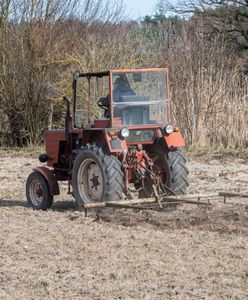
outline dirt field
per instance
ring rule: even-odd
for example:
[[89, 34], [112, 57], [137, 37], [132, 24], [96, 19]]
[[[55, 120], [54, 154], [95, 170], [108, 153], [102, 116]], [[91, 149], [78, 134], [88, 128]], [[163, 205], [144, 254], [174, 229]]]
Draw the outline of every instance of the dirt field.
[[[8, 156], [1, 154], [0, 161], [0, 299], [210, 299], [248, 299], [248, 199], [236, 201], [230, 199], [226, 205], [217, 200], [213, 209], [204, 209], [200, 207], [186, 205], [176, 210], [162, 213], [150, 212], [119, 211], [110, 216], [105, 216], [99, 221], [74, 210], [72, 199], [65, 194], [65, 186], [62, 186], [62, 195], [57, 197], [52, 210], [46, 212], [33, 210], [26, 207], [25, 196], [25, 181], [33, 166], [38, 165], [37, 160], [29, 158]], [[224, 162], [213, 158], [204, 162], [189, 162], [190, 176], [190, 193], [195, 192], [226, 190], [248, 193], [248, 164], [241, 160], [226, 159]]]

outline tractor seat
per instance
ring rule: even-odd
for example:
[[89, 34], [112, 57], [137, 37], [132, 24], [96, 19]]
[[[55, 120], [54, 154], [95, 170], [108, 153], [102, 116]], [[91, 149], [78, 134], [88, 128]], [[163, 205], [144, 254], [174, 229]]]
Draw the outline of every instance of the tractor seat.
[[118, 107], [120, 117], [121, 116], [124, 125], [138, 125], [149, 124], [149, 97], [145, 96], [129, 95], [128, 96], [124, 96], [120, 97], [120, 101], [117, 105]]
[[148, 105], [144, 106], [145, 105], [141, 106], [134, 106], [128, 107], [122, 110], [121, 113], [122, 118], [124, 126], [125, 125], [138, 125], [149, 124], [149, 107]]

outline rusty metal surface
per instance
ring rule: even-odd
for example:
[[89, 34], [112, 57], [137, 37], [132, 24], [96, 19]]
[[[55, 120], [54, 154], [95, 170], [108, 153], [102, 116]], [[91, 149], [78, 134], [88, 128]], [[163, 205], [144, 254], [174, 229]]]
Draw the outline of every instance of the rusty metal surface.
[[45, 146], [46, 150], [46, 154], [47, 154], [49, 158], [47, 162], [47, 165], [53, 167], [58, 161], [59, 149], [61, 140], [62, 141], [66, 141], [65, 130], [66, 129], [52, 129], [54, 130], [49, 130], [45, 131], [44, 136]]
[[48, 184], [50, 189], [51, 195], [59, 195], [60, 193], [58, 182], [54, 174], [53, 175], [53, 171], [45, 167], [39, 166], [41, 167], [37, 167], [33, 170], [35, 171], [42, 175], [46, 180]]

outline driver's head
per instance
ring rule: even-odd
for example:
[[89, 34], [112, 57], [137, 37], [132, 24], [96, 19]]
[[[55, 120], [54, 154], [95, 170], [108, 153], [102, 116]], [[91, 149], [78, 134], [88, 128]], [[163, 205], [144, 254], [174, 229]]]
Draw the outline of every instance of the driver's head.
[[123, 77], [119, 77], [115, 80], [114, 85], [114, 87], [117, 88], [117, 87], [126, 86], [127, 85], [126, 81]]

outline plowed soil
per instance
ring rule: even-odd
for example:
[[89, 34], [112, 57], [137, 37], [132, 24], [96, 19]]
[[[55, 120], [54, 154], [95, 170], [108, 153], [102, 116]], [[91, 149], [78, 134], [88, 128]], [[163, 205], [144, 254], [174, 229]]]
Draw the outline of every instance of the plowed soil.
[[[0, 154], [0, 299], [248, 299], [248, 199], [228, 199], [225, 205], [222, 199], [215, 199], [211, 208], [185, 204], [175, 209], [162, 212], [138, 212], [127, 210], [119, 210], [110, 215], [105, 215], [99, 220], [92, 216], [87, 217], [74, 209], [73, 199], [66, 194], [66, 185], [61, 185], [61, 195], [56, 197], [53, 207], [50, 211], [34, 211], [27, 207], [25, 197], [25, 181], [32, 168], [39, 164], [36, 159], [24, 157], [16, 157]], [[188, 163], [190, 174], [190, 184], [189, 193], [221, 191], [221, 190], [248, 193], [248, 164], [244, 161], [236, 159], [219, 160], [211, 158], [207, 161], [192, 161]]]

